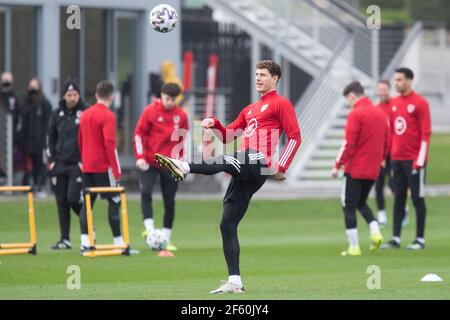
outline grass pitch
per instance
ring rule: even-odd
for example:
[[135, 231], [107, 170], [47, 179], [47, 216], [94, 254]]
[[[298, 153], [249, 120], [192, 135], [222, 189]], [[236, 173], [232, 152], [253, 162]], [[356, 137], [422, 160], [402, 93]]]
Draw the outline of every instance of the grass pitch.
[[[340, 252], [347, 247], [339, 200], [263, 201], [254, 201], [239, 228], [241, 247], [241, 271], [247, 291], [245, 295], [212, 296], [207, 293], [218, 286], [221, 279], [226, 279], [226, 267], [221, 248], [221, 239], [218, 226], [221, 213], [221, 201], [178, 201], [173, 241], [179, 248], [174, 258], [160, 258], [147, 248], [140, 234], [143, 229], [139, 202], [128, 202], [132, 247], [140, 250], [141, 254], [128, 257], [112, 257], [84, 258], [79, 255], [79, 226], [76, 217], [72, 215], [72, 251], [55, 252], [48, 249], [59, 237], [55, 201], [36, 201], [38, 256], [0, 256], [0, 299], [450, 299], [450, 198], [428, 198], [427, 250], [417, 252], [400, 251], [369, 253], [368, 229], [360, 216], [358, 219], [363, 256], [355, 258], [340, 258]], [[6, 201], [2, 199], [0, 203], [0, 242], [27, 241], [27, 218], [25, 201]], [[106, 216], [106, 204], [98, 200], [94, 209], [94, 218], [98, 243], [111, 243], [111, 235]], [[81, 272], [81, 290], [69, 290], [66, 285], [69, 276], [66, 272], [70, 265], [79, 265]], [[379, 266], [381, 271], [381, 290], [367, 289], [367, 268], [372, 265]], [[415, 220], [411, 213], [411, 220], [403, 235], [403, 245], [410, 243], [414, 238]], [[421, 276], [434, 272], [445, 280], [439, 283], [420, 283]], [[155, 201], [156, 226], [161, 226], [162, 203]], [[390, 238], [391, 230], [391, 226], [383, 230], [386, 240]], [[388, 208], [393, 207], [388, 200]]]

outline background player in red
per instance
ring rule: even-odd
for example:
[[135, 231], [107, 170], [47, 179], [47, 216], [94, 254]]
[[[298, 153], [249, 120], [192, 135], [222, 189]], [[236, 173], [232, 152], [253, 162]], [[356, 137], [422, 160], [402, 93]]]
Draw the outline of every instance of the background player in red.
[[[145, 109], [138, 122], [134, 134], [134, 146], [135, 156], [137, 160], [136, 165], [142, 172], [140, 176], [141, 200], [141, 209], [144, 221], [145, 231], [145, 236], [149, 236], [154, 230], [154, 224], [152, 204], [152, 197], [153, 187], [159, 174], [165, 210], [164, 217], [163, 234], [167, 244], [166, 250], [176, 250], [176, 247], [170, 244], [170, 240], [175, 213], [175, 198], [178, 186], [178, 182], [174, 180], [170, 173], [166, 170], [161, 169], [155, 158], [155, 153], [157, 152], [169, 157], [183, 159], [184, 152], [183, 148], [177, 149], [177, 145], [185, 138], [189, 128], [188, 119], [186, 113], [176, 105], [176, 100], [181, 93], [181, 89], [179, 85], [174, 83], [167, 83], [162, 86], [161, 91], [161, 99], [157, 99]], [[175, 152], [178, 154], [171, 154]]]
[[345, 131], [345, 142], [336, 160], [336, 164], [332, 174], [335, 179], [341, 166], [345, 167], [342, 195], [342, 205], [344, 210], [346, 231], [349, 247], [347, 251], [342, 252], [342, 256], [357, 256], [361, 255], [358, 238], [356, 210], [360, 211], [370, 228], [371, 240], [371, 251], [378, 250], [383, 240], [379, 229], [379, 225], [367, 203], [368, 196], [379, 174], [381, 163], [385, 160], [389, 150], [389, 124], [385, 114], [381, 109], [375, 108], [369, 98], [364, 96], [364, 89], [359, 82], [353, 82], [346, 87], [343, 94], [347, 99], [352, 109], [348, 116]]
[[[80, 120], [79, 134], [78, 139], [80, 152], [82, 161], [83, 183], [83, 188], [94, 187], [103, 187], [116, 186], [121, 177], [121, 170], [116, 148], [116, 128], [115, 115], [109, 109], [113, 102], [114, 96], [114, 88], [112, 84], [106, 81], [101, 81], [96, 87], [96, 95], [97, 103], [93, 105], [84, 112]], [[120, 195], [113, 193], [100, 194], [102, 198], [106, 198], [109, 204], [108, 211], [109, 222], [113, 235], [115, 245], [125, 245], [120, 230]], [[89, 241], [87, 224], [86, 207], [84, 204], [80, 214], [81, 240], [82, 252], [89, 249]], [[96, 194], [92, 194], [92, 207], [96, 198]]]
[[419, 250], [425, 248], [425, 229], [426, 215], [425, 192], [424, 187], [426, 166], [431, 133], [431, 121], [429, 105], [425, 98], [414, 92], [412, 87], [414, 76], [413, 71], [407, 68], [399, 68], [395, 74], [395, 83], [396, 89], [400, 95], [393, 99], [391, 113], [391, 125], [393, 129], [391, 152], [394, 188], [395, 192], [393, 238], [384, 248], [389, 249], [400, 249], [402, 223], [405, 213], [405, 206], [408, 188], [411, 190], [411, 194], [417, 217], [416, 239], [406, 248], [410, 250]]
[[[223, 243], [223, 248], [228, 270], [228, 282], [217, 289], [210, 292], [214, 294], [231, 293], [245, 293], [240, 275], [239, 262], [240, 250], [237, 232], [238, 224], [244, 216], [252, 197], [264, 184], [269, 174], [267, 168], [272, 166], [275, 172], [274, 178], [279, 181], [286, 180], [285, 173], [289, 167], [301, 143], [300, 131], [295, 110], [290, 101], [276, 93], [277, 84], [281, 77], [281, 67], [273, 61], [260, 61], [256, 67], [256, 89], [261, 95], [261, 99], [257, 102], [249, 105], [242, 110], [235, 121], [225, 128], [216, 118], [207, 118], [202, 121], [202, 127], [206, 129], [214, 129], [215, 135], [225, 143], [232, 141], [242, 134], [241, 151], [232, 155], [224, 155], [216, 157], [213, 161], [204, 162], [197, 164], [173, 159], [157, 154], [158, 161], [169, 170], [177, 179], [181, 180], [189, 173], [211, 175], [221, 172], [228, 172], [232, 177], [223, 201], [223, 213], [220, 225]], [[275, 153], [281, 132], [285, 132], [288, 140], [281, 157], [276, 164], [272, 162], [272, 157]]]
[[[381, 227], [387, 224], [387, 216], [385, 208], [385, 197], [384, 192], [386, 177], [387, 176], [388, 180], [388, 184], [392, 191], [393, 192], [392, 180], [390, 174], [390, 155], [388, 155], [380, 170], [380, 174], [377, 180], [375, 185], [376, 197], [376, 201], [378, 209], [378, 221]], [[391, 108], [392, 98], [390, 95], [391, 87], [390, 82], [386, 80], [383, 80], [378, 83], [377, 88], [377, 94], [379, 101], [376, 107], [381, 108], [389, 119]]]

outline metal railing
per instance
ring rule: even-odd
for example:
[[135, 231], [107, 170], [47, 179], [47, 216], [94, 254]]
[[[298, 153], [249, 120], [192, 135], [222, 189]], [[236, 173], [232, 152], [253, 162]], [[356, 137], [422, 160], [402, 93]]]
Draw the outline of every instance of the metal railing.
[[298, 158], [290, 172], [290, 176], [296, 177], [301, 172], [312, 155], [318, 144], [322, 139], [330, 125], [330, 124], [344, 104], [342, 96], [343, 85], [351, 81], [352, 75], [351, 71], [353, 63], [353, 57], [354, 37], [350, 36], [341, 42], [338, 52], [330, 62], [326, 69], [324, 69], [319, 77], [314, 80], [296, 106], [297, 113], [302, 134], [302, 144], [299, 151]]
[[422, 66], [421, 61], [421, 45], [423, 33], [423, 25], [421, 22], [417, 22], [410, 31], [394, 57], [389, 64], [385, 70], [382, 78], [392, 80], [394, 76], [395, 70], [401, 66], [408, 67], [415, 71], [416, 77], [416, 84], [420, 83]]

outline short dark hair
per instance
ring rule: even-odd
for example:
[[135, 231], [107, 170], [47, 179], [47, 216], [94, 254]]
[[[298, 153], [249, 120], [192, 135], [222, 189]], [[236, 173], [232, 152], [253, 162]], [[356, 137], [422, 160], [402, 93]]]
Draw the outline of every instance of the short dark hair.
[[282, 75], [281, 68], [279, 64], [272, 60], [264, 60], [257, 63], [256, 66], [257, 69], [267, 69], [272, 76], [278, 76], [278, 80], [280, 80]]
[[112, 95], [114, 92], [114, 86], [109, 82], [105, 80], [103, 80], [98, 83], [96, 87], [96, 92], [97, 96], [101, 99], [109, 99]]
[[181, 94], [182, 90], [180, 86], [176, 83], [166, 83], [162, 85], [161, 89], [161, 93], [163, 93], [173, 98], [175, 98], [179, 96]]
[[390, 89], [391, 88], [391, 84], [389, 80], [381, 80], [377, 83], [379, 84], [383, 84], [387, 85]]
[[360, 82], [358, 81], [354, 81], [346, 86], [343, 92], [344, 97], [345, 97], [351, 93], [353, 93], [358, 96], [360, 96], [364, 95], [364, 89]]
[[411, 69], [402, 67], [403, 68], [400, 68], [395, 71], [396, 73], [400, 73], [404, 74], [407, 79], [413, 80], [414, 78], [414, 73]]

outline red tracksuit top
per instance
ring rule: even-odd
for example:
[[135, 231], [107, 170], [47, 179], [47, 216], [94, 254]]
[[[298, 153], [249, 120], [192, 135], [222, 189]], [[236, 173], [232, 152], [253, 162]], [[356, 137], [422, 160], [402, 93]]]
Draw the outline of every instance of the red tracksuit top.
[[391, 98], [387, 103], [382, 103], [381, 101], [377, 104], [374, 106], [381, 108], [390, 119], [390, 117], [392, 106], [392, 102], [395, 100]]
[[82, 171], [85, 173], [102, 173], [106, 172], [111, 168], [114, 176], [116, 180], [120, 180], [121, 174], [121, 170], [116, 147], [116, 139], [115, 116], [113, 112], [108, 109], [105, 105], [97, 103], [84, 111], [80, 121], [78, 136], [79, 147], [82, 161]]
[[349, 174], [353, 179], [370, 180], [375, 180], [378, 178], [382, 161], [386, 158], [389, 150], [389, 123], [385, 113], [379, 108], [374, 107], [372, 103], [367, 97], [362, 97], [356, 104], [354, 109], [349, 113], [345, 130], [345, 142], [336, 160], [336, 168], [339, 169], [343, 164], [345, 167], [345, 173]]
[[155, 158], [155, 153], [159, 153], [172, 158], [183, 158], [184, 154], [184, 140], [189, 129], [188, 117], [184, 111], [178, 106], [169, 111], [163, 108], [161, 99], [155, 99], [154, 102], [147, 106], [143, 112], [138, 122], [134, 132], [134, 150], [136, 159], [144, 159], [152, 166], [158, 168], [160, 167]]
[[390, 115], [391, 117], [392, 102], [394, 101], [391, 97], [387, 103], [382, 103], [381, 101], [377, 104], [374, 106], [383, 110], [387, 116], [387, 117], [389, 121], [390, 128], [389, 141], [389, 149], [388, 158], [390, 155], [390, 149], [392, 145], [392, 135], [393, 137], [392, 131]]
[[288, 141], [276, 166], [276, 170], [284, 174], [289, 167], [301, 143], [301, 135], [296, 113], [294, 108], [290, 101], [283, 97], [278, 95], [276, 91], [271, 91], [261, 97], [259, 101], [249, 105], [242, 110], [235, 121], [225, 128], [218, 119], [214, 118], [215, 123], [213, 128], [220, 130], [222, 141], [226, 144], [242, 134], [244, 135], [240, 149], [244, 151], [251, 149], [264, 153], [268, 165], [272, 168], [272, 156], [274, 155], [282, 133], [285, 131]]
[[428, 151], [431, 134], [431, 120], [429, 106], [428, 102], [421, 96], [413, 92], [407, 96], [399, 96], [393, 99], [391, 113], [392, 140], [391, 153], [392, 160], [413, 160], [413, 168], [424, 167], [428, 157]]

